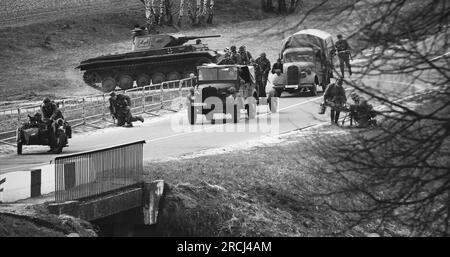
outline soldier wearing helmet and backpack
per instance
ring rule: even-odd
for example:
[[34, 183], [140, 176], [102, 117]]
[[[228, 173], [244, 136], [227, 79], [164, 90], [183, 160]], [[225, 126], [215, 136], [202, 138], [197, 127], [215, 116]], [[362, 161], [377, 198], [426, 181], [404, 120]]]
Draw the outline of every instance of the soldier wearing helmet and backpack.
[[329, 85], [324, 93], [324, 102], [322, 105], [322, 109], [320, 113], [320, 114], [324, 114], [325, 112], [325, 106], [330, 106], [331, 108], [330, 119], [331, 117], [331, 123], [337, 125], [338, 123], [339, 118], [341, 110], [343, 109], [347, 101], [347, 99], [345, 94], [345, 90], [343, 87], [343, 80], [339, 78], [336, 82]]

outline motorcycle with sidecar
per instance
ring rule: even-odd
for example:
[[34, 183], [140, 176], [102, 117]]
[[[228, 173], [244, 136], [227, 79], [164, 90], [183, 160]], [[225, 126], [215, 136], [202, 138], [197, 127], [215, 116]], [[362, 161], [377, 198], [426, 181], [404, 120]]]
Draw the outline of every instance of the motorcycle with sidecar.
[[[49, 145], [49, 133], [55, 133], [56, 147], [52, 153], [59, 154], [62, 152], [63, 148], [67, 146], [69, 138], [72, 138], [72, 131], [71, 127], [65, 120], [61, 118], [56, 120], [46, 120], [42, 121], [41, 116], [37, 115], [32, 116], [28, 115], [29, 122], [22, 124], [22, 126], [18, 128], [16, 132], [17, 154], [21, 156], [23, 145]], [[53, 132], [49, 130], [47, 125], [50, 121], [53, 128]]]

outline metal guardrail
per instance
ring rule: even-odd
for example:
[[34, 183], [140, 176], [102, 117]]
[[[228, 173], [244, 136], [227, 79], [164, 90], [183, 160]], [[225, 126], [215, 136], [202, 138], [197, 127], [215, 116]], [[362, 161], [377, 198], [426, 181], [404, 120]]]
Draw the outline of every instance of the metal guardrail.
[[[136, 88], [120, 92], [124, 93], [130, 96], [132, 102], [131, 109], [134, 115], [143, 113], [158, 116], [155, 112], [163, 109], [177, 112], [176, 108], [171, 108], [172, 102], [178, 98], [182, 98], [194, 83], [192, 78], [165, 82], [140, 88]], [[95, 124], [104, 121], [113, 123], [114, 121], [109, 114], [109, 94], [95, 95], [71, 99], [64, 99], [57, 102], [65, 118], [74, 128], [80, 126], [87, 126], [101, 128]], [[21, 124], [28, 121], [27, 115], [33, 115], [41, 109], [39, 104], [34, 106], [30, 106], [12, 109], [6, 109], [0, 110], [0, 143], [13, 145], [9, 140], [15, 139], [15, 132], [17, 127], [21, 126]], [[182, 107], [178, 106], [178, 109]]]
[[143, 147], [145, 140], [107, 148], [88, 152], [74, 154], [55, 158], [55, 202], [61, 202], [75, 200], [86, 199], [103, 195], [117, 190], [134, 186], [143, 182]]

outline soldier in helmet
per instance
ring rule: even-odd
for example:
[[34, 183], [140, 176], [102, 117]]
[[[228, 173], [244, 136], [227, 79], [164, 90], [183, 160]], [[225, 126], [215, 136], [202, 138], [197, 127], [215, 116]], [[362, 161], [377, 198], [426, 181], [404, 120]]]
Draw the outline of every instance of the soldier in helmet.
[[272, 74], [275, 74], [277, 70], [280, 70], [281, 73], [283, 73], [283, 63], [281, 58], [278, 58], [276, 64], [275, 62], [272, 68]]
[[57, 104], [49, 98], [47, 97], [43, 99], [43, 103], [41, 106], [41, 110], [43, 117], [43, 122], [45, 123], [48, 133], [48, 137], [50, 149], [51, 150], [47, 151], [51, 153], [55, 151], [57, 142], [56, 141], [56, 132], [52, 122], [56, 121], [58, 119], [64, 119], [62, 113], [59, 109]]
[[234, 64], [239, 64], [241, 62], [241, 58], [238, 52], [237, 51], [236, 45], [235, 47], [234, 45], [230, 47], [230, 55], [231, 63]]
[[238, 53], [240, 57], [240, 62], [237, 64], [244, 65], [248, 65], [254, 62], [252, 56], [249, 51], [247, 51], [245, 46], [241, 46]]
[[333, 124], [338, 124], [340, 113], [345, 104], [346, 104], [347, 100], [343, 86], [343, 80], [339, 78], [336, 82], [329, 85], [324, 93], [324, 105], [332, 107], [331, 108], [331, 116], [330, 116], [332, 125]]
[[116, 94], [115, 92], [111, 92], [109, 100], [110, 104], [109, 108], [112, 116], [117, 120], [117, 126], [133, 127], [132, 122], [139, 121], [144, 122], [144, 119], [140, 116], [133, 116], [130, 109], [131, 103], [131, 99], [129, 96], [122, 94]]
[[341, 73], [343, 78], [346, 76], [344, 74], [345, 66], [347, 66], [350, 77], [352, 73], [350, 62], [351, 55], [350, 51], [351, 49], [348, 43], [343, 37], [342, 35], [337, 35], [338, 40], [335, 44], [335, 46], [339, 60]]
[[257, 58], [255, 62], [257, 67], [258, 67], [258, 75], [256, 75], [257, 79], [258, 89], [259, 94], [258, 96], [262, 97], [266, 97], [265, 88], [267, 82], [269, 73], [271, 69], [271, 65], [270, 61], [269, 61], [266, 56], [266, 52], [265, 54], [264, 52], [259, 55], [261, 56]]
[[350, 105], [350, 116], [352, 120], [356, 121], [358, 127], [363, 128], [365, 128], [372, 124], [371, 120], [376, 116], [372, 105], [368, 104], [367, 100], [355, 93], [351, 93], [351, 99], [353, 100], [354, 104]]

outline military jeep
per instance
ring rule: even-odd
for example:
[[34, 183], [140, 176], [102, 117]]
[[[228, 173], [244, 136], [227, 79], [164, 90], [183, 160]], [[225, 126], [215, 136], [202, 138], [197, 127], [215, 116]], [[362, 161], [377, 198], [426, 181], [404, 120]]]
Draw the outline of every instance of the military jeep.
[[[192, 125], [196, 123], [198, 115], [205, 115], [206, 119], [212, 123], [215, 123], [214, 114], [222, 113], [226, 116], [231, 116], [231, 120], [235, 123], [239, 122], [241, 115], [241, 111], [245, 110], [248, 118], [251, 119], [256, 117], [257, 99], [257, 95], [255, 77], [255, 72], [253, 66], [237, 65], [224, 65], [208, 64], [206, 65], [197, 67], [197, 72], [198, 76], [196, 85], [190, 90], [190, 94], [187, 98], [187, 110], [189, 123]], [[227, 118], [221, 118], [226, 122]]]

